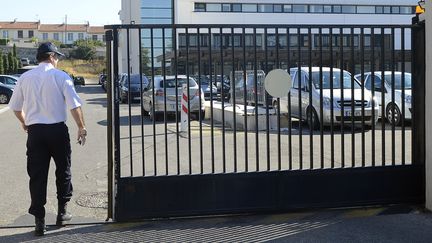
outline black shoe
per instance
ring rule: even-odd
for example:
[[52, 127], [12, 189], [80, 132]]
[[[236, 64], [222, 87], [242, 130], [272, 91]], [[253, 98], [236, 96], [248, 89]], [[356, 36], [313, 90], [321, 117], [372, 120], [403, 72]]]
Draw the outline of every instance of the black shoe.
[[64, 226], [67, 224], [65, 223], [69, 221], [72, 219], [72, 215], [68, 212], [67, 211], [67, 204], [59, 204], [58, 213], [56, 221], [56, 225], [59, 226]]
[[45, 222], [44, 218], [35, 218], [35, 236], [43, 236], [46, 230], [45, 223]]

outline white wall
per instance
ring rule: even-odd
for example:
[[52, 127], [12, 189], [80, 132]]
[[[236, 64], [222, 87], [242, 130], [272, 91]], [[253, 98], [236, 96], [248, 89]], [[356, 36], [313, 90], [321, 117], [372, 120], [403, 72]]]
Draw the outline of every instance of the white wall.
[[[130, 24], [132, 21], [139, 25], [141, 16], [140, 15], [140, 6], [141, 8], [140, 0], [122, 0], [122, 9], [120, 12], [120, 19], [122, 24]], [[127, 47], [126, 49], [127, 38], [126, 31], [122, 31], [119, 35], [119, 59], [121, 62], [119, 65], [119, 73], [127, 73]], [[131, 42], [130, 51], [130, 55], [131, 73], [139, 73], [139, 47], [137, 42]], [[139, 40], [138, 31], [130, 31], [130, 40]]]
[[[432, 127], [427, 125], [426, 126], [426, 188], [426, 207], [430, 210], [432, 210], [432, 150], [430, 149], [432, 145]], [[426, 85], [425, 97], [426, 101], [426, 107], [431, 107], [432, 105], [432, 82], [431, 84], [432, 76], [432, 48], [428, 45], [426, 45]], [[431, 43], [432, 39], [432, 1], [426, 1], [427, 4], [426, 9], [426, 43]], [[431, 124], [432, 120], [432, 109], [427, 108], [425, 116], [426, 118], [426, 124]]]

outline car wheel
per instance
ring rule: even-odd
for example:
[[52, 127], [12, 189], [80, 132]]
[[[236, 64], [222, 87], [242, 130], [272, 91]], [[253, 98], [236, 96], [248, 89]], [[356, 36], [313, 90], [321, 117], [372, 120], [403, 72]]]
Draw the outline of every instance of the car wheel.
[[199, 121], [201, 117], [201, 120], [204, 120], [205, 118], [205, 110], [200, 111], [202, 112], [195, 112], [192, 114], [196, 117], [194, 118]]
[[319, 129], [320, 125], [319, 119], [316, 112], [314, 108], [308, 108], [307, 117], [307, 122], [311, 130], [315, 130]]
[[6, 104], [8, 103], [10, 98], [7, 94], [3, 93], [0, 93], [0, 104]]
[[389, 104], [387, 107], [386, 112], [386, 117], [390, 124], [395, 125], [400, 125], [402, 118], [402, 116], [400, 110], [397, 105], [393, 104]]

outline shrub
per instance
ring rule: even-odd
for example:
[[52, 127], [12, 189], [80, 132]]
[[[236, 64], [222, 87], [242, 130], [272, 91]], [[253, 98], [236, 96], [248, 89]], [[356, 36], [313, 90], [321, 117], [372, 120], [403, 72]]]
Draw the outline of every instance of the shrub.
[[2, 55], [3, 65], [3, 69], [4, 73], [8, 73], [9, 69], [9, 67], [8, 56], [5, 54]]
[[0, 51], [0, 74], [4, 74], [5, 73], [3, 63], [3, 54], [1, 50]]
[[9, 39], [0, 39], [0, 45], [7, 45], [7, 44], [9, 41]]

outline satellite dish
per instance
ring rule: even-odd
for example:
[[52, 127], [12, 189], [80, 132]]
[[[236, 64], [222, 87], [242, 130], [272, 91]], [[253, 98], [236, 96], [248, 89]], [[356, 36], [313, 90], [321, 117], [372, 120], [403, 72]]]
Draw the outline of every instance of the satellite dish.
[[287, 96], [288, 93], [291, 86], [292, 81], [291, 77], [285, 70], [279, 69], [275, 69], [271, 71], [267, 74], [267, 75], [264, 82], [265, 90], [272, 96], [278, 98], [282, 97]]

